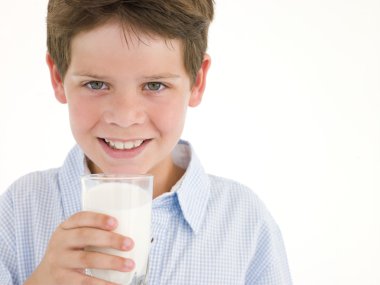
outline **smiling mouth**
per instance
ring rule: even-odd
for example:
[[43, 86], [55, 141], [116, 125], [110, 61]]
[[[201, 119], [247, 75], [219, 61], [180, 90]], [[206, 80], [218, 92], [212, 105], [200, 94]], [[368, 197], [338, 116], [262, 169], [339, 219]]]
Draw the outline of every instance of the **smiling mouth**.
[[126, 142], [113, 140], [105, 139], [101, 139], [111, 148], [117, 150], [131, 150], [137, 148], [143, 144], [146, 140], [138, 140], [124, 141]]

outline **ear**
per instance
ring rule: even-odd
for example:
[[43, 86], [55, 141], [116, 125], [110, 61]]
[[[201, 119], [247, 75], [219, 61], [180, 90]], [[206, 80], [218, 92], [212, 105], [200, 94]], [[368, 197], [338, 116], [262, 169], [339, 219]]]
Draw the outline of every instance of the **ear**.
[[49, 53], [47, 53], [46, 56], [46, 62], [49, 68], [51, 80], [51, 82], [55, 95], [56, 99], [61, 103], [63, 104], [67, 103], [67, 101], [64, 90], [63, 83], [61, 76], [56, 65], [51, 57]]
[[196, 80], [192, 88], [191, 95], [189, 102], [189, 106], [193, 107], [197, 106], [201, 103], [204, 91], [205, 91], [207, 74], [211, 63], [211, 57], [207, 54], [205, 54], [202, 63], [201, 67], [198, 72], [197, 75]]

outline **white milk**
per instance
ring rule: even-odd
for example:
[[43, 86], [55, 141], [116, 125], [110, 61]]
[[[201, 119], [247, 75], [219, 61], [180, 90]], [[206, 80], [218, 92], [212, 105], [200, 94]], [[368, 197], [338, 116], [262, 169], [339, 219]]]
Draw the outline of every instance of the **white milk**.
[[85, 249], [91, 251], [96, 251], [132, 259], [135, 263], [135, 269], [130, 272], [124, 272], [109, 270], [88, 269], [89, 273], [93, 276], [120, 284], [140, 284], [139, 279], [144, 278], [146, 274], [149, 252], [151, 241], [151, 209], [152, 199], [150, 193], [135, 185], [124, 183], [109, 182], [97, 185], [90, 189], [83, 191], [83, 210], [104, 213], [114, 217], [118, 220], [118, 226], [115, 231], [116, 232], [133, 239], [134, 243], [134, 248], [130, 251], [121, 251], [109, 248], [100, 248], [90, 247]]

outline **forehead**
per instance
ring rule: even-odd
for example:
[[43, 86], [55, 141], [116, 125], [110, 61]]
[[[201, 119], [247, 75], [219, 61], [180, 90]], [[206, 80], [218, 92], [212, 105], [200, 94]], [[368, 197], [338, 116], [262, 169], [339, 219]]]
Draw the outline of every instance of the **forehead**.
[[177, 39], [167, 39], [158, 35], [146, 33], [121, 24], [119, 21], [109, 21], [90, 30], [83, 31], [74, 36], [71, 43], [71, 64], [76, 64], [79, 60], [81, 65], [101, 65], [106, 62], [109, 64], [112, 62], [119, 65], [123, 61], [126, 65], [141, 64], [145, 65], [150, 64], [159, 64], [163, 61], [166, 61], [174, 66], [180, 65], [184, 69], [183, 52], [183, 46], [181, 41]]

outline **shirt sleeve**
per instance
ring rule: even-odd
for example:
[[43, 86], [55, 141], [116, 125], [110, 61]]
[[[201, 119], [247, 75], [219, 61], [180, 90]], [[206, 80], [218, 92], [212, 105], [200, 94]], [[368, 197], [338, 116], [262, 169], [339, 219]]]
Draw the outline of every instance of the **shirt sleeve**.
[[15, 241], [14, 230], [14, 217], [12, 209], [12, 202], [7, 192], [0, 197], [0, 263], [0, 284], [5, 285], [14, 285], [18, 284], [17, 278], [15, 273], [17, 270], [16, 252], [12, 249]]
[[9, 285], [14, 285], [11, 275], [9, 271], [6, 267], [1, 261], [0, 263], [0, 284]]
[[292, 284], [287, 266], [283, 266], [282, 264], [278, 263], [273, 263], [268, 265], [265, 268], [258, 277], [251, 274], [254, 270], [250, 269], [248, 272], [245, 285], [290, 285]]
[[246, 273], [245, 284], [248, 285], [291, 285], [292, 283], [288, 265], [286, 253], [281, 233], [277, 225], [273, 219], [270, 217], [258, 227], [257, 242], [257, 246]]

